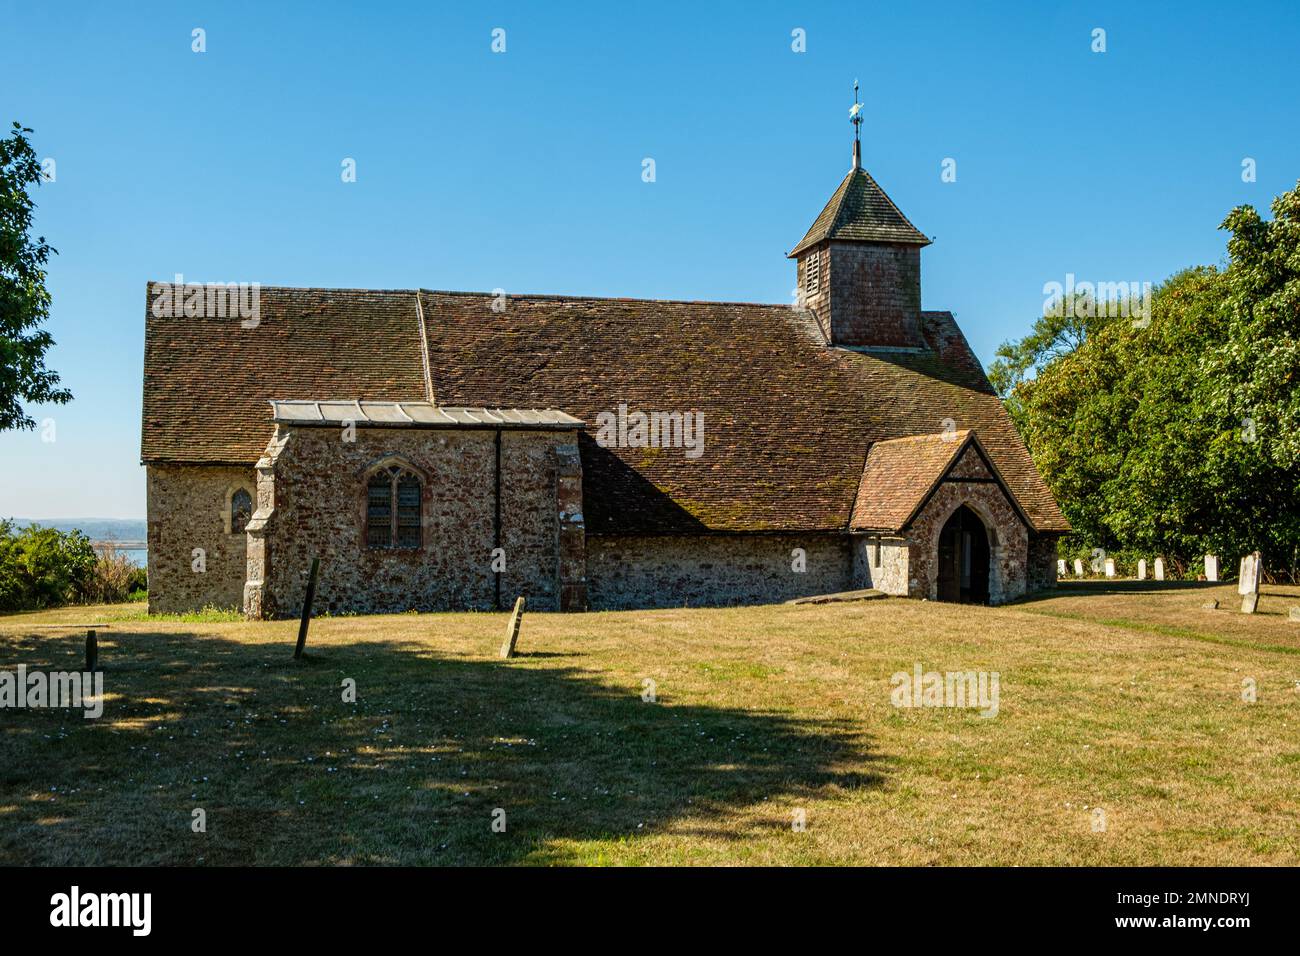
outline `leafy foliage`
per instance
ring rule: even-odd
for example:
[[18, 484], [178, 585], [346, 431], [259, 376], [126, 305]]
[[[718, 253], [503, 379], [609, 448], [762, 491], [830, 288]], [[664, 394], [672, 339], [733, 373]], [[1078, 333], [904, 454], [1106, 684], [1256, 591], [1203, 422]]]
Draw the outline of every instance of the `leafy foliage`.
[[1068, 307], [1061, 307], [1037, 319], [1030, 334], [1019, 341], [1003, 343], [996, 352], [996, 358], [989, 371], [990, 380], [1000, 396], [1006, 399], [1012, 398], [1016, 386], [1024, 382], [1030, 371], [1038, 369], [1050, 362], [1068, 355], [1085, 342], [1090, 334], [1096, 331], [1109, 321], [1105, 316], [1105, 311], [1086, 306], [1085, 298], [1077, 295]]
[[119, 550], [111, 543], [100, 545], [97, 549], [97, 559], [92, 573], [82, 588], [79, 598], [90, 603], [118, 603], [136, 599], [132, 596], [146, 589], [146, 570], [136, 566], [125, 553]]
[[1108, 317], [1073, 329], [1057, 320], [1041, 319], [1027, 338], [1001, 347], [992, 374], [1022, 435], [1077, 534], [1066, 548], [1083, 546], [1164, 556], [1175, 564], [1189, 564], [1208, 551], [1229, 558], [1260, 549], [1268, 568], [1295, 576], [1300, 552], [1300, 272], [1300, 185], [1273, 202], [1274, 221], [1264, 222], [1251, 206], [1235, 208], [1221, 226], [1231, 231], [1227, 268], [1200, 267], [1176, 274], [1154, 291], [1150, 323]]
[[54, 343], [49, 333], [40, 326], [48, 319], [51, 299], [45, 284], [45, 267], [53, 250], [42, 237], [29, 237], [35, 205], [28, 190], [41, 182], [41, 166], [26, 134], [33, 132], [15, 122], [8, 138], [0, 139], [0, 430], [15, 428], [32, 429], [36, 423], [24, 410], [21, 402], [66, 403], [71, 399], [70, 391], [58, 387], [59, 375], [45, 366], [45, 353]]
[[1224, 339], [1210, 354], [1204, 370], [1213, 380], [1209, 396], [1217, 408], [1233, 417], [1255, 421], [1263, 455], [1277, 466], [1293, 467], [1300, 462], [1300, 183], [1295, 189], [1276, 198], [1272, 205], [1274, 220], [1264, 222], [1250, 205], [1234, 209], [1222, 225], [1233, 233], [1228, 245], [1232, 265], [1226, 276], [1226, 305], [1230, 315]]
[[12, 521], [0, 521], [0, 611], [8, 611], [47, 608], [77, 600], [85, 595], [88, 584], [92, 581], [98, 559], [88, 538], [80, 532], [64, 532], [32, 525], [18, 530]]

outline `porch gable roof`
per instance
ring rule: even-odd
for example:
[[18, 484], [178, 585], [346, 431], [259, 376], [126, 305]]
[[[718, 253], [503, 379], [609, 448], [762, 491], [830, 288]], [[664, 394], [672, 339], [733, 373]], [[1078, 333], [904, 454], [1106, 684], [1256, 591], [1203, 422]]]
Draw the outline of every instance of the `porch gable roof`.
[[873, 443], [867, 455], [852, 512], [849, 531], [899, 532], [908, 527], [967, 449], [973, 446], [1025, 525], [1032, 529], [1034, 525], [979, 440], [974, 428], [952, 432], [923, 434]]

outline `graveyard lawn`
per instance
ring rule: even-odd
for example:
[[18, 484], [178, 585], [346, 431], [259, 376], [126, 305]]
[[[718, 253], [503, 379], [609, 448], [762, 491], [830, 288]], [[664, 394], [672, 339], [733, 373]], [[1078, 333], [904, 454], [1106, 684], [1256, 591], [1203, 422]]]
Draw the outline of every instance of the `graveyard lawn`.
[[[1285, 618], [1300, 589], [1265, 585], [1258, 615], [1201, 609], [1208, 600], [1239, 606], [1234, 586], [1068, 585], [1052, 598], [993, 609], [900, 600], [734, 609], [524, 615], [517, 658], [498, 659], [508, 613], [326, 618], [312, 622], [305, 662], [291, 661], [298, 623], [146, 618], [139, 606], [80, 608], [0, 618], [0, 668], [78, 669], [85, 632], [36, 629], [52, 622], [113, 621], [99, 636], [106, 696], [103, 718], [88, 721], [75, 711], [0, 709], [0, 864], [1287, 864], [1300, 864], [1300, 624]], [[893, 707], [890, 675], [925, 671], [989, 671], [1001, 675], [997, 716], [961, 709]], [[206, 832], [193, 832], [196, 808], [205, 812]], [[356, 703], [342, 700], [348, 680], [356, 681]], [[1249, 679], [1257, 701], [1242, 700]]]

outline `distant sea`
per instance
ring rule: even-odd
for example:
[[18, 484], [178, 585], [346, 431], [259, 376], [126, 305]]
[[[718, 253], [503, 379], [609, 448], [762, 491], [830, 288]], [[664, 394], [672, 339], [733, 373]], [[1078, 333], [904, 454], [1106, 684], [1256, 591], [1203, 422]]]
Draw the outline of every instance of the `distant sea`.
[[77, 530], [85, 534], [95, 543], [110, 542], [132, 545], [117, 548], [136, 565], [143, 566], [147, 563], [147, 549], [144, 544], [147, 539], [146, 521], [141, 519], [64, 518], [38, 519], [14, 518], [15, 524], [20, 527], [35, 524], [65, 532]]

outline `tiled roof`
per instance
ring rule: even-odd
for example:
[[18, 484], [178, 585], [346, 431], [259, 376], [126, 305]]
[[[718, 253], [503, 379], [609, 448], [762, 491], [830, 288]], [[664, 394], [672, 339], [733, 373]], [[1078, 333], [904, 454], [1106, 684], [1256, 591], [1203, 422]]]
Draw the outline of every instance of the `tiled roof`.
[[921, 503], [946, 472], [973, 432], [968, 429], [950, 433], [935, 433], [874, 442], [867, 455], [850, 524], [853, 529], [897, 531], [905, 527]]
[[[901, 531], [910, 523], [936, 486], [969, 446], [993, 462], [975, 431], [966, 429], [880, 441], [873, 444], [867, 456], [850, 523], [852, 530]], [[992, 474], [1006, 486], [1014, 505], [1028, 518], [1015, 487], [1007, 483], [996, 466]]]
[[142, 459], [199, 462], [256, 462], [272, 434], [268, 400], [287, 395], [344, 397], [363, 400], [427, 401], [414, 292], [261, 288], [256, 325], [236, 318], [158, 318], [146, 304], [142, 445]]
[[[959, 428], [977, 428], [985, 448], [1040, 531], [1069, 529], [979, 365], [949, 313], [922, 313], [923, 335], [932, 350], [918, 353], [872, 353], [828, 347], [810, 314], [790, 306], [535, 296], [510, 297], [504, 310], [492, 308], [493, 298], [485, 294], [422, 292], [436, 400], [461, 406], [503, 401], [522, 406], [560, 408], [588, 422], [582, 446], [587, 529], [593, 533], [638, 532], [840, 530], [847, 528], [868, 447], [877, 441], [943, 430], [948, 418]], [[705, 451], [693, 460], [675, 448], [603, 448], [592, 439], [600, 412], [617, 412], [620, 403], [632, 411], [703, 411]]]
[[[930, 352], [874, 353], [828, 347], [809, 313], [784, 305], [528, 296], [500, 300], [488, 293], [422, 292], [433, 397], [442, 406], [558, 409], [587, 423], [581, 436], [586, 525], [590, 533], [837, 531], [848, 527], [868, 450], [874, 442], [941, 431], [946, 418], [977, 431], [986, 450], [1038, 530], [1069, 529], [950, 313], [922, 312], [922, 327]], [[261, 323], [247, 330], [236, 321], [147, 317], [143, 449], [146, 461], [254, 462], [267, 444], [272, 428], [269, 400], [289, 395], [408, 402], [426, 401], [414, 293], [262, 288]], [[621, 403], [631, 412], [703, 412], [703, 454], [689, 458], [683, 448], [603, 447], [595, 442], [600, 412], [617, 413]]]
[[931, 241], [911, 223], [865, 170], [859, 168], [850, 171], [802, 239], [787, 256], [793, 258], [807, 248], [827, 240], [863, 241], [928, 245]]

